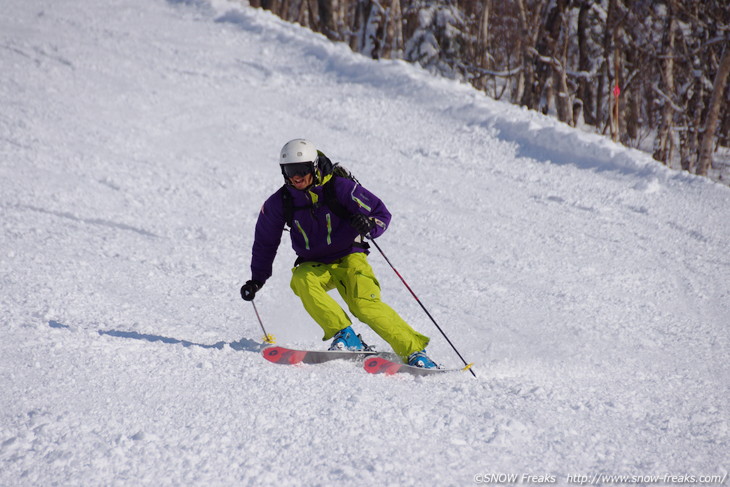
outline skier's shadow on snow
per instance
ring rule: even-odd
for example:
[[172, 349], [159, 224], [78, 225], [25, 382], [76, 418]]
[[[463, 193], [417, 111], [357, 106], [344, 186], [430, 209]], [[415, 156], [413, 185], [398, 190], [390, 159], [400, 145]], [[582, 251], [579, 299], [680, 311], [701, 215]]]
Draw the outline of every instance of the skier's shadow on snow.
[[[263, 349], [264, 344], [250, 339], [244, 338], [236, 342], [229, 342], [221, 341], [214, 344], [204, 344], [173, 338], [157, 335], [140, 333], [132, 331], [110, 330], [98, 330], [99, 335], [153, 342], [160, 342], [174, 345], [179, 344], [185, 347], [199, 347], [207, 349], [223, 349], [227, 344], [236, 351], [259, 352]], [[47, 323], [50, 327], [60, 329], [69, 329], [69, 326], [58, 322], [53, 319]]]
[[202, 344], [179, 339], [149, 334], [144, 334], [136, 332], [115, 330], [99, 330], [98, 334], [122, 338], [140, 340], [152, 342], [162, 342], [168, 344], [180, 344], [185, 347], [199, 347], [207, 349], [223, 349], [227, 344], [233, 349], [238, 351], [259, 352], [262, 350], [262, 344], [253, 340], [243, 338], [239, 341], [235, 342], [229, 342], [221, 341], [214, 344]]

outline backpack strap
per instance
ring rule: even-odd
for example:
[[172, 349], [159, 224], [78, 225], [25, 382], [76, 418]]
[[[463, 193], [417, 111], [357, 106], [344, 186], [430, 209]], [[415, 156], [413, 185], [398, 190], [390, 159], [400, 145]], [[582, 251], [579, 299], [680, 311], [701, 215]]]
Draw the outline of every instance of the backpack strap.
[[337, 198], [335, 191], [334, 184], [335, 179], [340, 176], [333, 174], [331, 178], [323, 187], [323, 196], [324, 202], [335, 215], [344, 220], [349, 220], [352, 215], [346, 208]]
[[[323, 187], [323, 196], [324, 202], [335, 215], [344, 220], [349, 221], [353, 215], [337, 198], [335, 191], [334, 184], [335, 179], [339, 177], [343, 177], [333, 173], [331, 178]], [[365, 250], [369, 249], [370, 245], [360, 236], [353, 242], [353, 246]], [[357, 182], [351, 175], [349, 178], [354, 180]]]
[[294, 206], [291, 194], [289, 192], [285, 183], [280, 190], [282, 194], [283, 209], [285, 220], [287, 227], [291, 228], [293, 224], [293, 220]]
[[285, 184], [282, 190], [282, 194], [283, 208], [286, 226], [287, 225], [290, 229], [293, 225], [293, 219], [294, 211], [298, 209], [312, 209], [317, 207], [320, 205], [295, 206], [293, 202], [292, 196]]

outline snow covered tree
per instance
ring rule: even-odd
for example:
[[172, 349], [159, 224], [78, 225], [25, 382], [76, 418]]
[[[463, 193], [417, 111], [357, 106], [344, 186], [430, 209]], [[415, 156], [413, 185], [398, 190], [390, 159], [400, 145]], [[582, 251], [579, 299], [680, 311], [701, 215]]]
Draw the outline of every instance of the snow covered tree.
[[403, 33], [403, 20], [400, 0], [356, 0], [353, 15], [353, 21], [350, 40], [350, 46], [355, 50], [375, 59], [386, 58], [402, 58], [404, 46]]
[[466, 20], [456, 2], [452, 0], [416, 0], [410, 2], [404, 13], [405, 59], [419, 64], [430, 71], [447, 75], [451, 77], [458, 77], [464, 74], [461, 61], [464, 57], [467, 47]]

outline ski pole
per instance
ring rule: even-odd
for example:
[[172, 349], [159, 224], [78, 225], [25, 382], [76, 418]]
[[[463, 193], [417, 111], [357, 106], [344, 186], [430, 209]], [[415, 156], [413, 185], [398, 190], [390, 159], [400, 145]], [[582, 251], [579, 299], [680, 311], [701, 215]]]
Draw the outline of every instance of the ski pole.
[[476, 378], [476, 375], [471, 367], [472, 364], [467, 363], [448, 337], [429, 312], [418, 297], [411, 288], [406, 281], [390, 261], [381, 248], [374, 239], [370, 238], [370, 240], [375, 246], [380, 253], [414, 298], [442, 335], [464, 364], [466, 369]]
[[264, 335], [263, 339], [265, 343], [270, 344], [274, 344], [275, 342], [275, 338], [271, 335], [267, 333], [265, 329], [262, 321], [256, 306], [254, 300], [251, 300], [255, 313], [261, 328], [264, 334]]

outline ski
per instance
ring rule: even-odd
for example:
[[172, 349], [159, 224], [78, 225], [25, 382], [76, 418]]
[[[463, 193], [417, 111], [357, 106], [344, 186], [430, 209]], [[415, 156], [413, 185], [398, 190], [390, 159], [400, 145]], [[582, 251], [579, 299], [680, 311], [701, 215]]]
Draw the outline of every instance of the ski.
[[364, 368], [368, 373], [377, 374], [393, 375], [394, 374], [405, 373], [416, 376], [426, 376], [459, 371], [468, 370], [470, 365], [465, 368], [460, 369], [444, 368], [425, 368], [407, 365], [407, 364], [391, 361], [381, 357], [369, 357], [365, 359]]
[[334, 360], [363, 360], [367, 357], [379, 354], [375, 351], [363, 351], [321, 350], [317, 351], [313, 350], [299, 350], [276, 346], [272, 346], [264, 349], [262, 352], [263, 357], [270, 362], [278, 364], [290, 365], [302, 363], [307, 364], [319, 364]]

